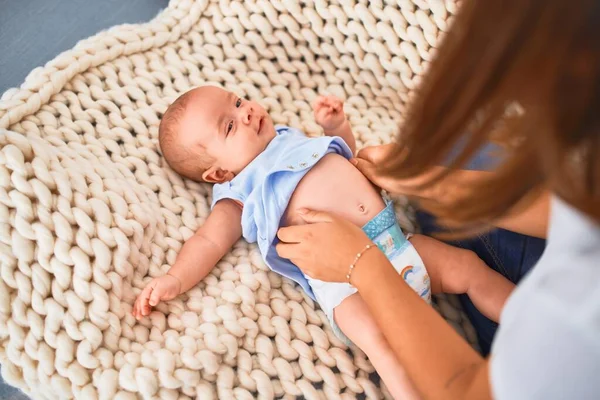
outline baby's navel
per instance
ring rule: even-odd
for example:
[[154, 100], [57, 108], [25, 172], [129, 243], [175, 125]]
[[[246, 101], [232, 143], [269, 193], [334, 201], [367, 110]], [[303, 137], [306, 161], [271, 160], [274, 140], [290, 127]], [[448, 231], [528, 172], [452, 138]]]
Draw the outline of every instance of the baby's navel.
[[358, 206], [358, 209], [360, 213], [365, 214], [367, 211], [366, 206], [365, 208], [364, 204], [360, 203]]

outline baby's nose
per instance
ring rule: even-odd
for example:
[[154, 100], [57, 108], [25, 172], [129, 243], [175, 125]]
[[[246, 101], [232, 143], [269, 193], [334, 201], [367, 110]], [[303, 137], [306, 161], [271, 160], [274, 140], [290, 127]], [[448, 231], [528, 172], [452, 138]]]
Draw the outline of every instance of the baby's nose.
[[243, 111], [242, 117], [245, 124], [249, 124], [252, 121], [253, 109], [249, 104]]

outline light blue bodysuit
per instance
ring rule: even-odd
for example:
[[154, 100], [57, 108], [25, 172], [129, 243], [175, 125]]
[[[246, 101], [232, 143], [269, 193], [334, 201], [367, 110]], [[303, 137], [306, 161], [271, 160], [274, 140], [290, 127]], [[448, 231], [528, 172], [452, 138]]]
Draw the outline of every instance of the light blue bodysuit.
[[[292, 195], [302, 178], [327, 154], [334, 153], [350, 159], [353, 153], [342, 138], [325, 136], [314, 138], [307, 137], [299, 130], [283, 126], [275, 126], [276, 135], [262, 152], [236, 176], [231, 181], [214, 185], [212, 207], [219, 201], [228, 198], [239, 202], [243, 205], [242, 218], [242, 227], [243, 237], [250, 243], [256, 242], [267, 265], [274, 271], [298, 283], [312, 299], [316, 300], [327, 315], [336, 334], [347, 343], [350, 343], [337, 326], [333, 317], [333, 310], [346, 298], [357, 291], [347, 283], [322, 282], [305, 276], [298, 267], [288, 260], [278, 256], [275, 246], [278, 242], [277, 232]], [[396, 220], [392, 204], [388, 203], [381, 212], [364, 226], [363, 230], [376, 245], [380, 248], [411, 287], [427, 301], [430, 301], [429, 279], [420, 257], [412, 245], [405, 238]]]
[[315, 297], [307, 280], [299, 269], [291, 262], [278, 256], [275, 250], [277, 239], [276, 234], [285, 211], [292, 195], [299, 182], [321, 158], [330, 153], [336, 153], [349, 159], [353, 155], [344, 140], [338, 137], [328, 137], [308, 138], [300, 131], [291, 127], [275, 126], [276, 134], [264, 151], [229, 182], [214, 185], [212, 207], [221, 199], [227, 198], [239, 201], [243, 204], [242, 220], [243, 236], [250, 243], [256, 242], [268, 266], [274, 271], [295, 281], [315, 300]]

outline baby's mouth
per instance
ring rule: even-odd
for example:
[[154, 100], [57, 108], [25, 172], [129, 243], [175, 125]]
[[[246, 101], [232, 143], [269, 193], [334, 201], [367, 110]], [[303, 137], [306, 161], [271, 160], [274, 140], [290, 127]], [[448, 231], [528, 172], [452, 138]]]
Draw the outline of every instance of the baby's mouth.
[[262, 130], [263, 125], [264, 117], [260, 117], [259, 122], [257, 133], [257, 136], [260, 135], [260, 134]]

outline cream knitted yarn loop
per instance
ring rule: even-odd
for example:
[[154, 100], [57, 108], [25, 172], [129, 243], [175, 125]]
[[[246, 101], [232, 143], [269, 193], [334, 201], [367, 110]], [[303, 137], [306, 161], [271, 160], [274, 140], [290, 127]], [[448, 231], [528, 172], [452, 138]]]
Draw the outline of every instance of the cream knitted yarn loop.
[[[4, 378], [36, 399], [231, 399], [273, 398], [350, 399], [363, 392], [368, 398], [379, 398], [384, 390], [369, 376], [374, 370], [360, 350], [349, 352], [333, 335], [321, 310], [295, 286], [267, 269], [255, 247], [240, 241], [199, 286], [171, 301], [159, 305], [150, 317], [136, 323], [130, 312], [133, 301], [149, 279], [166, 273], [184, 242], [209, 215], [210, 187], [184, 180], [168, 169], [157, 148], [157, 123], [170, 102], [191, 87], [211, 82], [263, 103], [277, 123], [288, 124], [318, 135], [309, 104], [317, 94], [330, 93], [346, 99], [346, 109], [361, 146], [387, 143], [395, 133], [403, 111], [455, 9], [453, 1], [309, 1], [301, 6], [295, 1], [172, 0], [167, 9], [147, 24], [119, 26], [83, 41], [42, 68], [34, 69], [20, 88], [7, 91], [0, 101], [0, 359]], [[473, 332], [454, 303], [439, 297], [440, 310], [458, 330], [473, 340]], [[405, 229], [414, 229], [401, 198], [396, 210]]]

